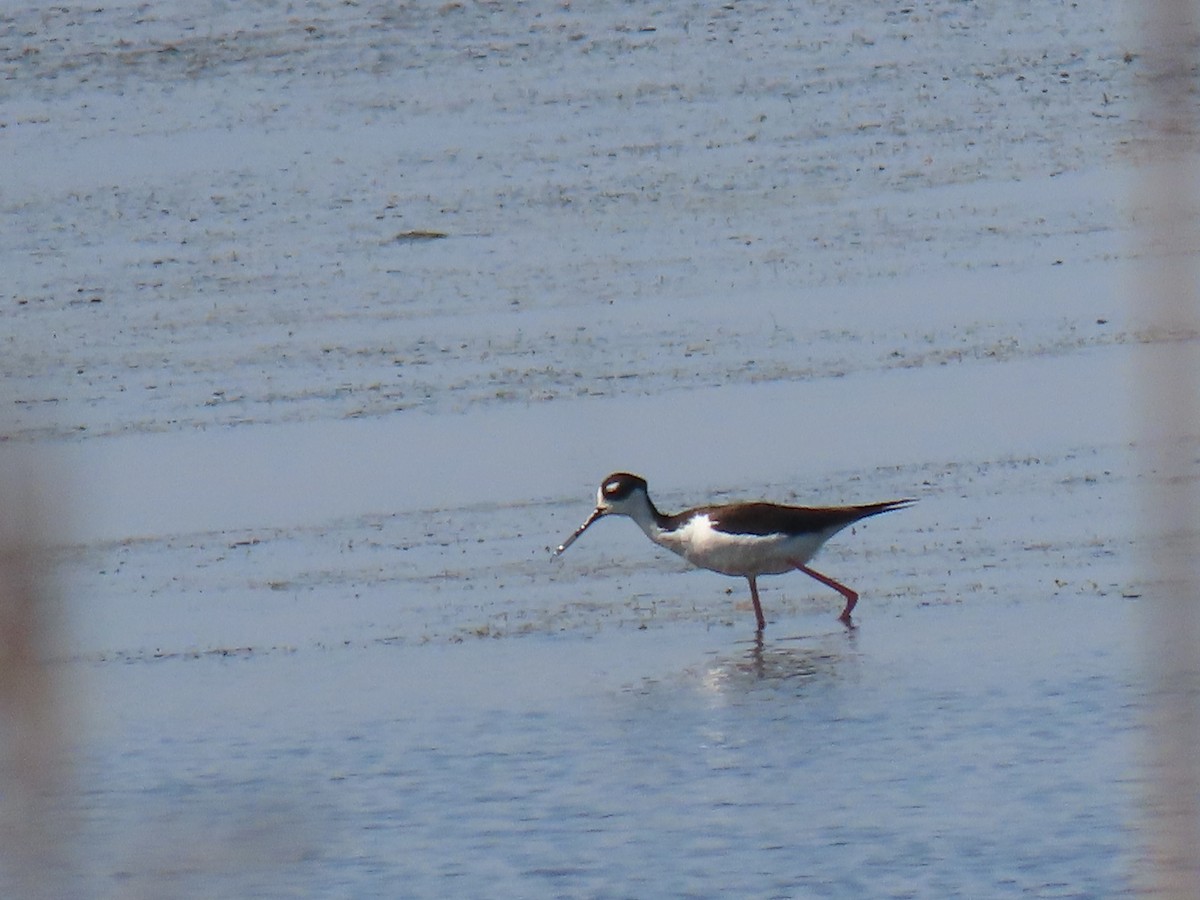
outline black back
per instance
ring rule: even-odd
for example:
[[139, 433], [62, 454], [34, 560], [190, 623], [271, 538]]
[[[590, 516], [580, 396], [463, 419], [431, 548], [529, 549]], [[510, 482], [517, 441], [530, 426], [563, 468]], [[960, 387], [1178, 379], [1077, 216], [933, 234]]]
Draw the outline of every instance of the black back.
[[688, 510], [666, 518], [666, 527], [673, 529], [681, 526], [698, 513], [708, 515], [715, 529], [730, 534], [764, 535], [777, 533], [796, 535], [837, 531], [861, 519], [904, 506], [912, 501], [901, 500], [849, 507], [807, 507], [785, 506], [762, 502], [754, 502], [702, 507]]

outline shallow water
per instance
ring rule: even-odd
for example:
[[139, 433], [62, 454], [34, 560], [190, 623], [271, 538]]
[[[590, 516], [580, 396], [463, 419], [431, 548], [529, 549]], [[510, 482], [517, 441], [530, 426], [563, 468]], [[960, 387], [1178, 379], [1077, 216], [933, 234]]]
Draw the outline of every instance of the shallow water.
[[[1130, 892], [1133, 734], [1142, 700], [1127, 636], [1136, 601], [1092, 599], [925, 608], [846, 629], [825, 616], [809, 615], [756, 644], [731, 629], [684, 626], [586, 638], [535, 637], [478, 643], [297, 652], [252, 659], [210, 657], [90, 668], [105, 733], [80, 765], [84, 822], [77, 847], [94, 889], [139, 894], [169, 883], [180, 897], [219, 894], [393, 896], [399, 883], [411, 895], [566, 896], [1117, 896]], [[153, 674], [153, 696], [132, 690]]]

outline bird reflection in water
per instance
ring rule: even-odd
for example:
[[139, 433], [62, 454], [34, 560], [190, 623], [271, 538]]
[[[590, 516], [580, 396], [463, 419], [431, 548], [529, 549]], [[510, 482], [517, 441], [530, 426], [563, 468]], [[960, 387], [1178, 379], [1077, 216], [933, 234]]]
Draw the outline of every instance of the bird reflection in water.
[[761, 632], [748, 642], [747, 648], [737, 655], [718, 657], [709, 664], [704, 681], [707, 689], [717, 692], [739, 687], [748, 688], [767, 684], [805, 686], [819, 681], [837, 679], [854, 652], [856, 642], [854, 630], [824, 635], [765, 640]]

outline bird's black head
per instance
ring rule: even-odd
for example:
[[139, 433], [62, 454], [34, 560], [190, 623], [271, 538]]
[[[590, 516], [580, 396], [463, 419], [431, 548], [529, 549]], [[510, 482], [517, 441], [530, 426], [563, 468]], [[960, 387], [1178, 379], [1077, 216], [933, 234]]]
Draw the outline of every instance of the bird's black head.
[[647, 482], [639, 476], [620, 472], [611, 475], [604, 479], [597, 493], [597, 502], [595, 510], [573, 534], [556, 549], [555, 555], [561, 554], [592, 524], [600, 518], [612, 514], [633, 516], [655, 514], [647, 496]]
[[639, 491], [643, 493], [647, 492], [647, 484], [646, 480], [634, 474], [618, 472], [610, 475], [602, 481], [598, 493], [597, 504], [598, 508], [606, 508], [620, 504]]

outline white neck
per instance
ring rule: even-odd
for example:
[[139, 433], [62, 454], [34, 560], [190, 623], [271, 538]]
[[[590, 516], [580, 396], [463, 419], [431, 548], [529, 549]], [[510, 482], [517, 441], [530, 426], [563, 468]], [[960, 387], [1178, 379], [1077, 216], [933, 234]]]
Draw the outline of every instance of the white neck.
[[647, 496], [643, 494], [632, 500], [619, 511], [632, 519], [651, 540], [662, 545], [662, 539], [665, 532], [658, 522], [659, 514]]

